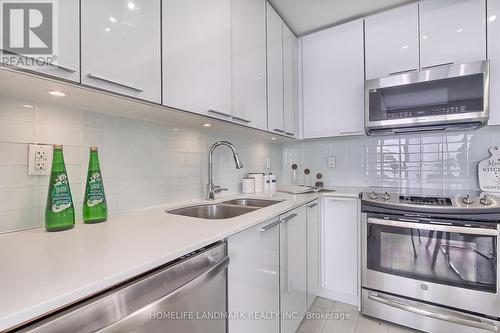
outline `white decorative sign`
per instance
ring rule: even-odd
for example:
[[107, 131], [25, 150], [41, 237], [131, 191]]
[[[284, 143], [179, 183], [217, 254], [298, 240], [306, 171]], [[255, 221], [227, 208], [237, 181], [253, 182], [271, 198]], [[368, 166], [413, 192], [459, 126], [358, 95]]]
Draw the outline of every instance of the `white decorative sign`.
[[479, 185], [481, 190], [485, 192], [500, 192], [500, 149], [496, 146], [489, 149], [491, 157], [482, 161], [478, 163], [478, 171]]

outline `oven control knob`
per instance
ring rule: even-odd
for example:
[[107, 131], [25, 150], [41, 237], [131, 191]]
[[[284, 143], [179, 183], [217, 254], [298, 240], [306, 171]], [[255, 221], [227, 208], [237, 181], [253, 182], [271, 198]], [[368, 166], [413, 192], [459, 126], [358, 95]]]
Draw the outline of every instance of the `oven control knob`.
[[376, 200], [378, 197], [377, 193], [374, 191], [369, 194], [369, 198], [373, 200]]
[[492, 200], [486, 195], [485, 195], [480, 199], [480, 203], [483, 205], [490, 205], [492, 204]]
[[465, 204], [469, 205], [473, 203], [473, 199], [468, 195], [462, 200]]
[[382, 199], [385, 200], [389, 200], [391, 197], [389, 193], [387, 192], [386, 192], [382, 195]]

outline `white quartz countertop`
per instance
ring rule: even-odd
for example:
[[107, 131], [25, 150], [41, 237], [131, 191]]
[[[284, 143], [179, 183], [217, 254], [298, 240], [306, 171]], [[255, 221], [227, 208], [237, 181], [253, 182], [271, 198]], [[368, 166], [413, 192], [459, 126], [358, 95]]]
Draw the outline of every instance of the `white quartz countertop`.
[[[359, 188], [336, 188], [336, 192], [329, 192], [314, 194], [293, 195], [278, 193], [271, 198], [285, 201], [234, 218], [221, 220], [209, 220], [165, 214], [166, 209], [207, 202], [199, 200], [156, 207], [112, 216], [104, 223], [92, 225], [77, 224], [74, 229], [55, 233], [48, 233], [42, 228], [0, 235], [0, 331], [14, 327], [73, 303], [155, 268], [202, 247], [221, 240], [302, 205], [321, 196], [341, 196], [358, 197]], [[231, 195], [215, 201], [226, 201], [243, 195]], [[247, 195], [243, 197], [255, 197], [270, 198], [266, 196]]]

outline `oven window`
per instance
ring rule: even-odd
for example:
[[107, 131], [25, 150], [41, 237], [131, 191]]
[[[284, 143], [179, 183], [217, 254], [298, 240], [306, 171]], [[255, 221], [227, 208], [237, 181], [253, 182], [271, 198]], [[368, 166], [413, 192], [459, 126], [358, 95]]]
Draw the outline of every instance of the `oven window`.
[[497, 287], [497, 255], [497, 240], [495, 236], [472, 235], [453, 232], [434, 231], [405, 228], [368, 223], [367, 242], [367, 263], [368, 269], [399, 276], [459, 287], [496, 293]]
[[430, 81], [370, 90], [369, 95], [369, 121], [377, 121], [428, 116], [434, 116], [465, 113], [472, 112], [482, 112], [484, 109], [483, 101], [484, 93], [484, 82], [483, 73], [477, 74]]

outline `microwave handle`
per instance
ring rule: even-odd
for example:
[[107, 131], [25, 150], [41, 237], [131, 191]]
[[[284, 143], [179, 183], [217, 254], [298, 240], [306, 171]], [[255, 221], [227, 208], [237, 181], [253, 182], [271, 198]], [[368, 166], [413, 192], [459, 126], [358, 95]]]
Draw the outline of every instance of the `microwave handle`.
[[452, 232], [456, 233], [476, 235], [483, 236], [491, 236], [495, 237], [499, 234], [496, 229], [473, 228], [452, 226], [437, 224], [428, 224], [408, 222], [402, 221], [388, 220], [376, 218], [368, 218], [367, 221], [368, 223], [373, 224], [396, 227], [416, 229], [423, 230], [427, 230], [448, 232]]

